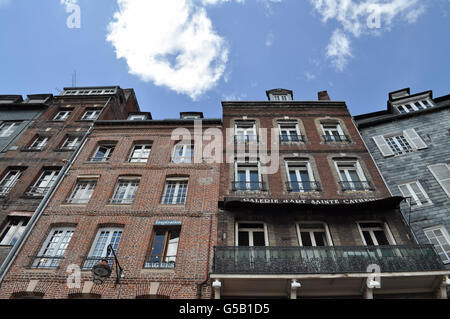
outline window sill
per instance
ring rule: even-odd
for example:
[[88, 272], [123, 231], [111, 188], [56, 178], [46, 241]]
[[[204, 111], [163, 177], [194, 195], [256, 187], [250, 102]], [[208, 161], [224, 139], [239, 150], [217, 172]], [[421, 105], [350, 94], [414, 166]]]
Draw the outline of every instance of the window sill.
[[63, 207], [84, 207], [88, 205], [88, 203], [79, 204], [73, 203], [64, 203], [60, 205]]
[[159, 207], [170, 208], [184, 208], [185, 206], [185, 204], [159, 204]]
[[171, 269], [157, 268], [145, 268], [141, 270], [141, 274], [145, 275], [146, 274], [153, 274], [158, 273], [169, 274], [173, 274], [175, 273], [175, 269]]

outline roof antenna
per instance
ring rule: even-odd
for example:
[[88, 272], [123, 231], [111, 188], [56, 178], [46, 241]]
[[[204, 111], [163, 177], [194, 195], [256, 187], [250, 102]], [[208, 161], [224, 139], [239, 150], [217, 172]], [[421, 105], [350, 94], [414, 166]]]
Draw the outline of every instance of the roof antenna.
[[72, 75], [72, 87], [76, 87], [77, 77], [76, 70], [75, 70]]

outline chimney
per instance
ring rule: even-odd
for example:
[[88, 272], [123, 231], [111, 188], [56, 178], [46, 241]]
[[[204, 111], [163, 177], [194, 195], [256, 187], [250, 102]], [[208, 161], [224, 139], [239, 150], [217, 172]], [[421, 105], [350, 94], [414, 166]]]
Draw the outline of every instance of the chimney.
[[318, 97], [319, 101], [330, 101], [330, 98], [327, 91], [326, 90], [324, 91], [318, 92]]

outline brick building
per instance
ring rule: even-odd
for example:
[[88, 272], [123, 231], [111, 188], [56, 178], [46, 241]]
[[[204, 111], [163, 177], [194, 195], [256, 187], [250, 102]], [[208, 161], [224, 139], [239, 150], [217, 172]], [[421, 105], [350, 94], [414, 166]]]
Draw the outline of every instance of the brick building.
[[409, 198], [408, 202], [402, 205], [402, 211], [415, 234], [419, 243], [424, 244], [432, 243], [446, 266], [450, 269], [450, 123], [450, 95], [434, 98], [432, 91], [420, 92], [413, 95], [408, 88], [390, 93], [386, 110], [356, 116], [355, 121], [368, 148], [379, 168], [391, 192], [395, 195]]
[[[319, 101], [295, 101], [291, 90], [275, 89], [267, 92], [269, 101], [223, 102], [223, 120], [227, 149], [224, 153], [225, 162], [221, 169], [218, 238], [211, 278], [216, 298], [242, 297], [247, 298], [287, 298], [342, 297], [350, 298], [445, 297], [445, 287], [448, 274], [432, 246], [420, 246], [415, 243], [399, 208], [402, 197], [391, 195], [364, 144], [344, 102], [330, 101], [327, 92], [319, 92]], [[264, 151], [255, 155], [254, 149], [265, 144], [271, 159], [269, 163]], [[368, 278], [368, 273], [374, 270], [381, 271], [381, 277]]]
[[[59, 96], [45, 95], [29, 95], [27, 100], [22, 102], [19, 96], [11, 105], [3, 102], [8, 99], [4, 98], [2, 104], [2, 120], [7, 119], [10, 124], [13, 118], [18, 116], [19, 111], [29, 119], [33, 117], [33, 123], [23, 118], [20, 123], [15, 118], [14, 123], [18, 123], [17, 130], [21, 130], [21, 135], [5, 144], [5, 148], [0, 159], [0, 203], [1, 207], [0, 216], [0, 250], [1, 254], [0, 267], [11, 250], [21, 245], [20, 241], [21, 235], [27, 232], [35, 221], [31, 219], [35, 211], [42, 208], [58, 183], [72, 157], [82, 144], [95, 119], [126, 119], [129, 112], [140, 110], [133, 89], [123, 90], [119, 87], [99, 87], [79, 88], [65, 88]], [[6, 262], [0, 269], [0, 280], [14, 253], [13, 251]], [[38, 109], [31, 112], [33, 106]], [[27, 113], [23, 112], [28, 109]]]
[[[220, 119], [204, 119], [200, 112], [183, 112], [180, 119], [152, 120], [151, 113], [131, 112], [126, 120], [97, 120], [86, 143], [54, 194], [2, 283], [0, 291], [0, 298], [22, 297], [55, 298], [211, 298], [211, 286], [208, 280], [208, 270], [211, 266], [216, 238], [220, 166], [217, 162], [210, 164], [193, 154], [203, 154], [200, 146], [204, 131], [214, 129], [221, 134], [222, 123]], [[113, 269], [111, 276], [101, 284], [94, 284], [92, 268], [104, 259]], [[77, 265], [81, 268], [81, 279], [79, 287], [67, 286], [68, 270]], [[119, 285], [115, 284], [117, 277], [116, 263], [108, 248], [109, 244], [114, 249], [123, 272]], [[190, 136], [173, 135], [175, 129], [181, 129], [181, 133], [189, 132]]]

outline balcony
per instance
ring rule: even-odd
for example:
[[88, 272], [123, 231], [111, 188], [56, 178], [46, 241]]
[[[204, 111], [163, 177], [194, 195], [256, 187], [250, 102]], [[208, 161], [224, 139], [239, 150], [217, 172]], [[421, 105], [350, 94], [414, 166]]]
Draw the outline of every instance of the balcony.
[[319, 191], [321, 190], [319, 182], [312, 182], [308, 181], [302, 182], [294, 182], [290, 181], [292, 182], [287, 182], [286, 185], [288, 192], [308, 192]]
[[297, 142], [304, 142], [305, 140], [304, 135], [292, 134], [286, 135], [288, 134], [282, 134], [284, 135], [280, 135], [280, 143]]
[[343, 191], [372, 191], [375, 189], [374, 188], [371, 182], [367, 181], [341, 181], [339, 183]]
[[341, 142], [345, 142], [349, 143], [350, 142], [349, 138], [345, 135], [323, 135], [323, 138], [326, 143]]
[[28, 196], [35, 197], [43, 197], [48, 193], [51, 188], [52, 187], [31, 187], [29, 191], [25, 194]]
[[267, 191], [265, 182], [260, 182], [240, 181], [235, 181], [233, 182], [232, 183], [232, 190], [233, 192], [240, 191], [248, 192], [255, 191]]
[[257, 143], [258, 141], [258, 135], [254, 135], [249, 134], [245, 135], [236, 135], [234, 136], [234, 140], [236, 144], [240, 144]]
[[8, 196], [8, 195], [12, 189], [12, 187], [0, 187], [0, 198]]
[[432, 245], [411, 245], [407, 246], [392, 246], [312, 247], [215, 247], [213, 274], [331, 274], [354, 273], [366, 273], [369, 265], [375, 264], [380, 266], [382, 272], [402, 272], [435, 271], [444, 269], [443, 264]]

